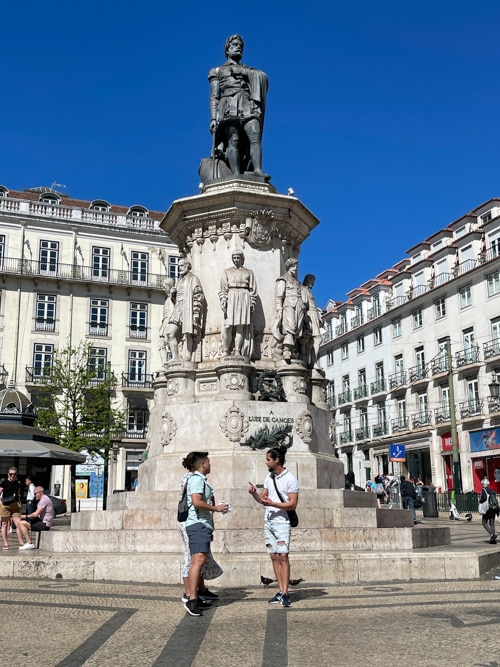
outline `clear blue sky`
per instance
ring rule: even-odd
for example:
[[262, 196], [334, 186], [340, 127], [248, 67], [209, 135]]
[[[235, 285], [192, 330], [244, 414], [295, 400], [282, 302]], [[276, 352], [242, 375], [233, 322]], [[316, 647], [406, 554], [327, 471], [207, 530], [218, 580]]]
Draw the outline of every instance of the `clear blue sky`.
[[317, 304], [324, 306], [329, 298], [341, 301], [349, 291], [400, 260], [407, 249], [491, 197], [500, 196], [499, 163], [500, 51], [497, 38], [500, 15], [499, 0], [422, 0], [417, 3], [387, 0], [301, 1], [273, 0], [263, 3], [188, 1], [77, 0], [73, 2], [29, 0], [3, 3], [1, 48], [3, 69], [0, 183], [12, 189], [63, 183], [72, 197], [88, 199], [103, 198], [118, 205], [142, 204], [153, 210], [166, 210], [174, 199], [197, 193], [199, 161], [210, 153], [207, 69], [224, 62], [223, 43], [228, 34], [241, 33], [246, 41], [244, 61], [267, 72], [270, 82], [264, 138], [264, 167], [278, 191], [285, 194], [289, 186], [322, 223], [303, 245], [298, 273], [315, 272]]

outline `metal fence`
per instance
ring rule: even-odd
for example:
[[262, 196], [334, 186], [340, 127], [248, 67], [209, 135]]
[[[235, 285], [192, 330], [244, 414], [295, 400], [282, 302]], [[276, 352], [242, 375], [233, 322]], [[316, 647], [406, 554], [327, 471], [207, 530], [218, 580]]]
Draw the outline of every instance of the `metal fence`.
[[[466, 493], [459, 493], [455, 494], [455, 506], [460, 513], [465, 512], [476, 512], [477, 514], [480, 494], [473, 492]], [[451, 492], [441, 493], [436, 494], [438, 512], [445, 512], [449, 511], [451, 503]], [[500, 498], [497, 493], [497, 497], [500, 502]]]

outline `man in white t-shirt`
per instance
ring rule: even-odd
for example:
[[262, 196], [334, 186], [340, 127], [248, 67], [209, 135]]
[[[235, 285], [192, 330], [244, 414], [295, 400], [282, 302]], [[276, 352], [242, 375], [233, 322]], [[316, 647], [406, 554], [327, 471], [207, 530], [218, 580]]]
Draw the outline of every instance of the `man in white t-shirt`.
[[288, 591], [290, 576], [290, 570], [289, 555], [291, 528], [287, 512], [296, 508], [298, 500], [299, 482], [284, 466], [286, 449], [283, 445], [270, 449], [266, 454], [266, 462], [269, 472], [264, 483], [264, 487], [260, 493], [252, 482], [250, 484], [248, 491], [256, 501], [265, 506], [264, 527], [266, 548], [271, 558], [275, 575], [279, 586], [279, 591], [268, 603], [275, 604], [280, 604], [285, 607], [290, 607], [291, 603]]
[[35, 489], [35, 498], [37, 501], [37, 508], [31, 513], [25, 515], [21, 515], [21, 520], [19, 525], [20, 531], [26, 542], [24, 545], [19, 547], [20, 550], [25, 550], [34, 549], [35, 547], [31, 540], [29, 531], [38, 532], [50, 530], [55, 517], [55, 511], [51, 500], [44, 492], [44, 488], [38, 485]]

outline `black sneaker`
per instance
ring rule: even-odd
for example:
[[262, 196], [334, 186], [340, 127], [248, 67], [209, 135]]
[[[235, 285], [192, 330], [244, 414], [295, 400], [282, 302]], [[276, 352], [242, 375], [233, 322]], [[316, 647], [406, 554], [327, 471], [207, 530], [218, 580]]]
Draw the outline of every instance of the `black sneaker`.
[[292, 605], [290, 598], [288, 594], [283, 594], [280, 602], [281, 606], [286, 607], [291, 607]]
[[185, 603], [190, 599], [189, 594], [185, 593], [184, 593], [181, 599], [183, 603]]
[[200, 609], [207, 609], [211, 607], [212, 606], [212, 602], [208, 600], [204, 600], [199, 597], [198, 596], [196, 603]]
[[188, 600], [185, 604], [184, 602], [184, 607], [189, 614], [196, 617], [199, 617], [203, 615], [201, 610], [198, 606], [197, 602], [193, 600]]
[[220, 597], [218, 595], [212, 592], [207, 589], [206, 589], [202, 591], [199, 591], [198, 596], [200, 598], [203, 600], [207, 600], [211, 601], [216, 600]]
[[274, 597], [269, 600], [268, 601], [269, 604], [280, 604], [282, 596], [282, 592], [278, 592]]

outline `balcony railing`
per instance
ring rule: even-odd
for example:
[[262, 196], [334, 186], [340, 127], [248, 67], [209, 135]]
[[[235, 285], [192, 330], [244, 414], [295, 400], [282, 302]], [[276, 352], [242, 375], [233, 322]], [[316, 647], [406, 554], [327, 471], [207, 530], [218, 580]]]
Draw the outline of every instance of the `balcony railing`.
[[392, 433], [395, 433], [403, 431], [407, 431], [409, 428], [409, 418], [405, 417], [395, 419], [391, 420]]
[[474, 364], [479, 362], [479, 346], [475, 345], [455, 353], [455, 361], [457, 368], [459, 368], [467, 365]]
[[382, 392], [384, 392], [386, 388], [386, 384], [385, 379], [381, 378], [370, 384], [370, 391], [371, 395]]
[[142, 429], [125, 429], [121, 434], [121, 439], [145, 439], [147, 434], [147, 426]]
[[9, 197], [0, 198], [0, 210], [6, 211], [11, 213], [26, 214], [44, 217], [58, 218], [64, 221], [84, 222], [88, 224], [108, 225], [114, 227], [128, 227], [154, 230], [159, 224], [151, 218], [93, 210], [48, 203], [14, 199]]
[[42, 367], [37, 366], [33, 367], [25, 367], [25, 382], [30, 383], [40, 383], [50, 378], [52, 370], [50, 365]]
[[328, 395], [326, 400], [327, 404], [331, 407], [336, 407], [336, 397], [333, 395]]
[[355, 431], [355, 437], [356, 441], [364, 440], [368, 438], [369, 436], [369, 431], [368, 427], [360, 427], [362, 428], [357, 428]]
[[129, 338], [140, 339], [148, 339], [148, 332], [147, 327], [141, 326], [131, 325], [129, 328]]
[[89, 325], [89, 335], [94, 336], [108, 336], [108, 323], [97, 323], [91, 322]]
[[367, 318], [369, 321], [381, 315], [381, 307], [378, 305], [368, 309], [367, 314]]
[[72, 264], [56, 263], [50, 264], [46, 261], [41, 262], [33, 259], [6, 258], [0, 258], [0, 274], [8, 274], [28, 276], [40, 276], [57, 279], [82, 281], [88, 283], [106, 283], [114, 285], [135, 286], [147, 287], [153, 289], [163, 289], [165, 276], [158, 274], [152, 274], [135, 270], [126, 270], [108, 269], [104, 272], [93, 267]]
[[412, 415], [412, 423], [414, 428], [420, 428], [425, 426], [429, 426], [432, 422], [431, 412], [427, 411], [423, 411]]
[[372, 426], [372, 437], [380, 437], [384, 435], [387, 435], [388, 432], [387, 425], [383, 423], [379, 424], [376, 424]]
[[449, 406], [443, 406], [445, 407], [438, 408], [434, 410], [434, 420], [437, 425], [449, 422], [451, 419]]
[[488, 397], [488, 414], [490, 415], [499, 414], [500, 412], [500, 398], [498, 397]]
[[363, 315], [357, 315], [351, 319], [351, 328], [355, 328], [360, 326], [364, 323], [364, 319]]
[[152, 388], [153, 375], [145, 373], [139, 373], [122, 373], [122, 382], [121, 384], [123, 388], [141, 388], [148, 389]]
[[402, 386], [406, 384], [406, 371], [399, 371], [395, 373], [390, 375], [388, 379], [389, 383], [389, 390], [395, 389]]
[[341, 324], [335, 327], [335, 334], [336, 336], [340, 336], [346, 333], [347, 331], [347, 325], [344, 323]]
[[51, 319], [47, 319], [35, 318], [35, 331], [55, 332], [55, 320]]
[[365, 384], [358, 387], [353, 390], [353, 396], [354, 400], [357, 400], [366, 397], [368, 397], [368, 386]]
[[462, 419], [466, 419], [481, 416], [483, 415], [483, 399], [474, 399], [466, 402], [460, 403], [459, 407], [460, 415]]
[[329, 329], [327, 329], [322, 335], [322, 341], [321, 339], [322, 344], [328, 342], [334, 338], [334, 334], [333, 330]]
[[495, 338], [491, 340], [483, 343], [483, 355], [485, 361], [492, 358], [500, 355], [500, 338]]
[[449, 368], [448, 367], [448, 361], [446, 357], [437, 357], [430, 362], [430, 369], [433, 376], [443, 373], [448, 372]]
[[339, 444], [345, 444], [352, 441], [352, 434], [350, 430], [342, 432], [338, 435], [338, 440]]
[[337, 399], [337, 405], [339, 406], [343, 404], [347, 403], [351, 401], [351, 390], [347, 390], [342, 393], [338, 394]]
[[408, 373], [409, 383], [413, 383], [427, 378], [428, 372], [426, 365], [418, 365], [408, 369]]

